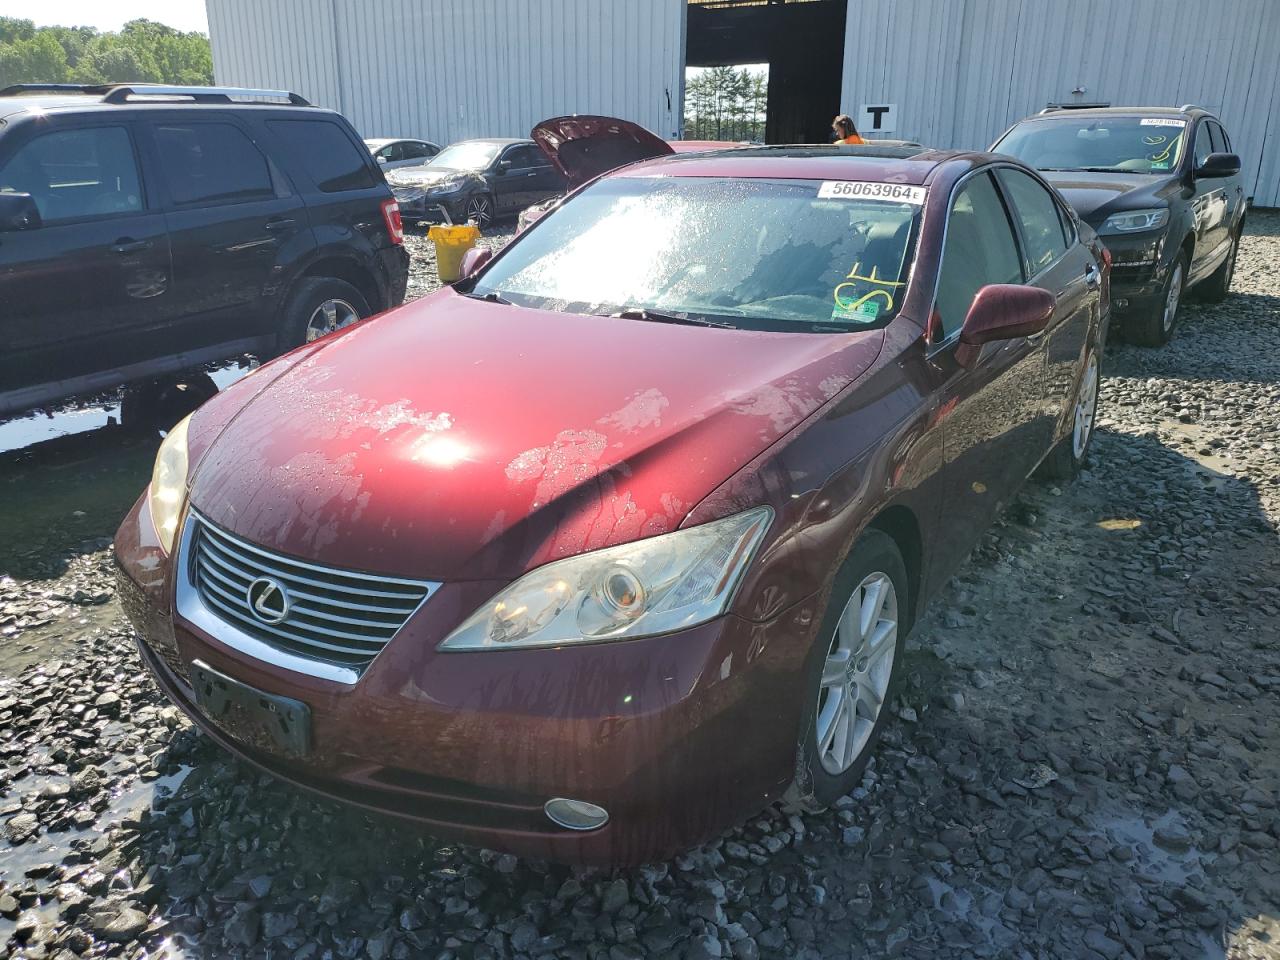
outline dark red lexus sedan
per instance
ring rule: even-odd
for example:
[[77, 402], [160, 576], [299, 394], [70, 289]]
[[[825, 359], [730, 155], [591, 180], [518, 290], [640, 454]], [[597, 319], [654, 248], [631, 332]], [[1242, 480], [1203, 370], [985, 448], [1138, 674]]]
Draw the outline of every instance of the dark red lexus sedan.
[[166, 437], [150, 484], [115, 540], [122, 589], [146, 663], [166, 693], [221, 745], [267, 771], [333, 798], [426, 823], [436, 833], [528, 855], [596, 864], [637, 863], [704, 840], [782, 796], [822, 805], [856, 786], [888, 711], [884, 708], [912, 621], [1032, 471], [1072, 476], [1089, 452], [1107, 314], [1107, 263], [1093, 235], [1030, 168], [992, 155], [884, 149], [745, 149], [644, 161], [608, 173], [572, 196], [455, 286], [297, 349], [219, 394]]

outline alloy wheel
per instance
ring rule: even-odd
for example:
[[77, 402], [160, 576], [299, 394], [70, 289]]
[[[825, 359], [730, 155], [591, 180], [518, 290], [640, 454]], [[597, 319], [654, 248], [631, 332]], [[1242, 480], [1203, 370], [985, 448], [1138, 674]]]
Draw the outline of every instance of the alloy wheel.
[[351, 324], [361, 319], [358, 311], [347, 301], [339, 299], [329, 299], [317, 306], [309, 319], [305, 333], [305, 342], [310, 342]]
[[481, 227], [487, 226], [492, 221], [492, 210], [490, 201], [484, 196], [474, 196], [467, 200], [465, 209], [466, 219], [474, 222]]
[[817, 704], [816, 734], [819, 758], [824, 770], [831, 775], [840, 775], [851, 767], [868, 743], [886, 699], [898, 638], [898, 600], [892, 579], [882, 571], [868, 575], [854, 591], [841, 615], [824, 664]]
[[1091, 353], [1083, 375], [1075, 409], [1073, 437], [1073, 453], [1078, 462], [1084, 457], [1095, 422], [1099, 385], [1097, 354]]

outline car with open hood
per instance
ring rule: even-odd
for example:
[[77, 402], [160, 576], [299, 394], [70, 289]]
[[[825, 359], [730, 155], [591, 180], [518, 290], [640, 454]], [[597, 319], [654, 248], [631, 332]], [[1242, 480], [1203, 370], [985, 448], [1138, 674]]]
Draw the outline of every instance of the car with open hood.
[[333, 799], [421, 822], [435, 833], [529, 856], [593, 864], [636, 864], [706, 840], [778, 799], [828, 805], [853, 790], [872, 756], [912, 624], [1033, 470], [1069, 479], [1089, 456], [1107, 315], [1107, 261], [1096, 239], [1037, 173], [1007, 157], [938, 151], [749, 148], [645, 160], [604, 173], [498, 252], [469, 251], [460, 282], [287, 354], [220, 393], [165, 437], [151, 482], [115, 536], [121, 598], [138, 632], [141, 658], [164, 692], [219, 745], [269, 773]]
[[1168, 341], [1176, 326], [1184, 294], [1193, 288], [1211, 301], [1221, 301], [1229, 293], [1247, 206], [1239, 159], [1220, 120], [1206, 110], [1189, 105], [1178, 108], [1138, 107], [1051, 108], [1017, 123], [990, 148], [1036, 167], [1103, 239], [1113, 258], [1113, 302], [1120, 331], [1135, 342], [1156, 347]]
[[529, 205], [563, 193], [565, 187], [564, 178], [532, 141], [523, 139], [472, 139], [451, 144], [432, 158], [427, 164], [387, 172], [386, 178], [398, 202], [404, 221], [471, 222], [484, 228], [497, 219], [513, 216]]

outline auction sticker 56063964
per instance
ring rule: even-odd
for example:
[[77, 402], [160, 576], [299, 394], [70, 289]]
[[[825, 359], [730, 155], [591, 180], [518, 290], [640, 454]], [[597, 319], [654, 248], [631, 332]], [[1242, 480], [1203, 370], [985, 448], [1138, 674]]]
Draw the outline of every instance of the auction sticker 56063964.
[[818, 197], [825, 199], [868, 199], [910, 203], [916, 205], [923, 205], [927, 192], [926, 187], [893, 183], [860, 181], [823, 181], [818, 189]]

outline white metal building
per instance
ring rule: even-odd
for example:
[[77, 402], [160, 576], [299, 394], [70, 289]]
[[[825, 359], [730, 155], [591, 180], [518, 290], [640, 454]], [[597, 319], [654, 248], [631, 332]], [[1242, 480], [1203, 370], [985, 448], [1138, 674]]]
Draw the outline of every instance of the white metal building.
[[[1188, 0], [791, 0], [693, 0], [702, 10], [811, 4], [845, 5], [842, 82], [829, 98], [869, 133], [873, 115], [864, 106], [894, 108], [881, 116], [895, 136], [941, 147], [984, 148], [1014, 121], [1053, 102], [1108, 102], [1116, 105], [1197, 103], [1220, 114], [1244, 163], [1246, 180], [1258, 206], [1280, 206], [1280, 0], [1220, 0], [1210, 5]], [[218, 83], [286, 88], [345, 113], [365, 136], [422, 136], [442, 143], [473, 136], [524, 136], [537, 120], [564, 113], [603, 113], [634, 119], [663, 136], [678, 136], [690, 22], [689, 0], [207, 0], [216, 77]]]

